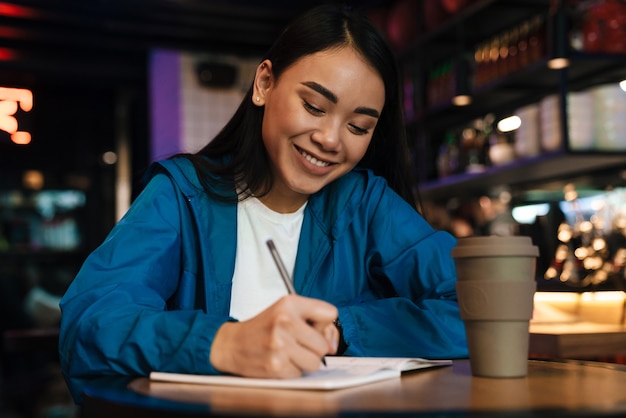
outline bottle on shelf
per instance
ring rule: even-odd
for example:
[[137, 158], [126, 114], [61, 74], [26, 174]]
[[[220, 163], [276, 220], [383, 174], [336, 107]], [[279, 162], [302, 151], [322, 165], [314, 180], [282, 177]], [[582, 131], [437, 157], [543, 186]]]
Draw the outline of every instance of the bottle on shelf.
[[444, 178], [457, 173], [459, 168], [459, 148], [455, 137], [452, 132], [447, 132], [444, 141], [440, 147], [437, 158], [437, 173], [439, 178]]
[[532, 18], [530, 21], [528, 39], [528, 66], [544, 58], [546, 51], [546, 41], [547, 35], [545, 18], [543, 15], [539, 15]]
[[429, 74], [427, 89], [427, 103], [429, 107], [437, 107], [450, 102], [454, 95], [455, 79], [455, 70], [454, 70], [451, 62], [446, 62], [434, 68]]
[[489, 160], [493, 166], [497, 166], [507, 164], [515, 160], [516, 156], [514, 147], [506, 135], [493, 131], [489, 138]]
[[479, 87], [489, 84], [494, 81], [510, 75], [526, 67], [543, 58], [546, 52], [546, 33], [545, 18], [539, 15], [525, 21], [518, 25], [500, 32], [484, 42], [480, 43], [474, 47], [474, 86]]
[[493, 115], [489, 114], [484, 118], [477, 118], [472, 121], [462, 130], [460, 140], [460, 166], [463, 171], [469, 173], [475, 173], [484, 171], [489, 163], [488, 154], [488, 139], [491, 132], [491, 128], [493, 121]]

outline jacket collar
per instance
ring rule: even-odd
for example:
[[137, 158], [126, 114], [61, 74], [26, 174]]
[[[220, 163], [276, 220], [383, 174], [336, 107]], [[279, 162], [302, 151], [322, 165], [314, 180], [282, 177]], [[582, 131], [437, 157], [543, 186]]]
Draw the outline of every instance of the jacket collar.
[[355, 170], [338, 179], [310, 197], [305, 211], [294, 272], [294, 284], [299, 293], [309, 295], [314, 282], [310, 278], [318, 276], [318, 270], [332, 249], [334, 241], [341, 237], [352, 221], [355, 213], [362, 203], [362, 199], [370, 172], [362, 169]]

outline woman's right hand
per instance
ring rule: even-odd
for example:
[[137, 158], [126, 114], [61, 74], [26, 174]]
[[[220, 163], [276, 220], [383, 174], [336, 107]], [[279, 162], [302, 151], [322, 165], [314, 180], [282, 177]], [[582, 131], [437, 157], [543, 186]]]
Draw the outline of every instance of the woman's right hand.
[[224, 323], [216, 333], [211, 349], [210, 360], [213, 367], [222, 372], [250, 377], [273, 378], [291, 378], [301, 376], [303, 372], [311, 372], [319, 369], [322, 357], [327, 354], [335, 354], [339, 337], [334, 321], [337, 317], [337, 308], [331, 304], [320, 300], [296, 295], [289, 295], [283, 297], [258, 315], [246, 321]]

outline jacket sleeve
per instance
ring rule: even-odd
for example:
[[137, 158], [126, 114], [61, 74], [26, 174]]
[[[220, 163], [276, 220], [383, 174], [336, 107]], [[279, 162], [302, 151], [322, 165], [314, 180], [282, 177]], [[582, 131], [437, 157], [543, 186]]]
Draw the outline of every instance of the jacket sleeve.
[[84, 386], [93, 378], [110, 375], [145, 376], [152, 370], [210, 374], [218, 373], [211, 367], [209, 359], [211, 343], [216, 331], [227, 318], [222, 315], [206, 313], [201, 310], [168, 310], [168, 302], [177, 291], [180, 283], [195, 283], [194, 273], [181, 268], [181, 200], [185, 197], [175, 191], [175, 187], [167, 175], [157, 174], [148, 184], [119, 223], [115, 226], [106, 239], [86, 260], [61, 301], [62, 315], [59, 346], [62, 370], [76, 403], [81, 403]]
[[369, 196], [364, 196], [366, 214], [361, 224], [367, 224], [364, 242], [361, 253], [365, 267], [365, 290], [353, 300], [339, 308], [344, 337], [349, 345], [345, 354], [359, 356], [411, 356], [431, 358], [464, 358], [468, 356], [464, 325], [460, 317], [455, 288], [456, 270], [450, 251], [456, 244], [455, 238], [446, 232], [434, 230], [421, 215], [385, 185], [368, 189]]

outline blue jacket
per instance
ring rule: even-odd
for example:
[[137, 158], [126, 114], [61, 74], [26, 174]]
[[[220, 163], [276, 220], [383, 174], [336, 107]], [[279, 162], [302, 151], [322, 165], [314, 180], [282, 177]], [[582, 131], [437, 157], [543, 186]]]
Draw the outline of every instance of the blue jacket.
[[[75, 400], [80, 404], [84, 387], [91, 379], [107, 375], [145, 376], [152, 370], [187, 373], [216, 374], [209, 361], [211, 343], [217, 330], [229, 317], [230, 292], [236, 253], [236, 205], [215, 200], [201, 190], [196, 174], [188, 160], [178, 158], [153, 165], [150, 181], [106, 239], [87, 259], [61, 301], [62, 317], [59, 346], [62, 369]], [[464, 329], [459, 313], [455, 290], [456, 273], [450, 250], [455, 244], [454, 238], [446, 232], [436, 231], [380, 178], [365, 170], [355, 169], [311, 197], [305, 211], [294, 274], [294, 284], [298, 294], [325, 300], [337, 306], [348, 348], [345, 354], [353, 356], [414, 356], [432, 358], [468, 357]]]

